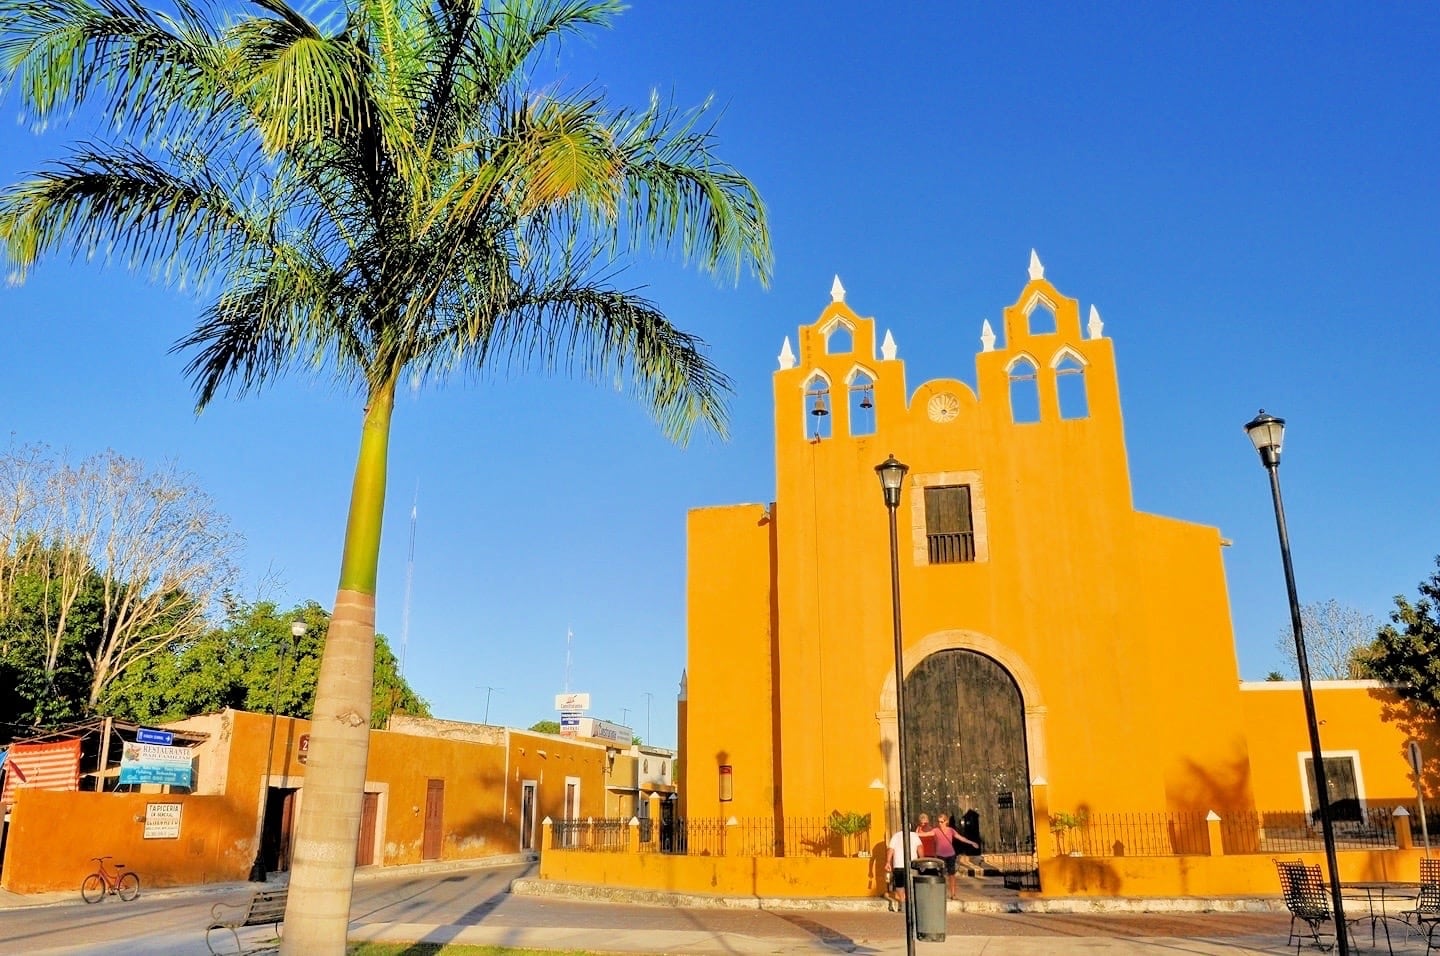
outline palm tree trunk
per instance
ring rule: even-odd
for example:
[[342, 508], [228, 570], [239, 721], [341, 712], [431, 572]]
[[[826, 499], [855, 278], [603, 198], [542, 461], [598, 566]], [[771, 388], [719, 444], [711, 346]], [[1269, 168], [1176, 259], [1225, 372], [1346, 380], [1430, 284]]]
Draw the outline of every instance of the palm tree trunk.
[[348, 520], [339, 586], [322, 659], [311, 726], [309, 753], [295, 838], [282, 953], [310, 956], [344, 956], [367, 763], [373, 688], [376, 578], [385, 493], [394, 382], [374, 388], [366, 410]]

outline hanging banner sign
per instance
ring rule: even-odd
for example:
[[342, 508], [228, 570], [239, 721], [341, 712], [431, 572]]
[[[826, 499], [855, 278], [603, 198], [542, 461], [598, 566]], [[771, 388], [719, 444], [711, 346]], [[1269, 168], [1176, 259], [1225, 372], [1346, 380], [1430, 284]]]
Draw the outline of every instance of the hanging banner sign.
[[123, 748], [119, 784], [165, 784], [176, 786], [191, 787], [193, 779], [193, 752], [190, 748], [134, 743], [126, 743]]
[[588, 710], [591, 705], [589, 693], [566, 693], [555, 696], [555, 710], [564, 711], [577, 710], [581, 711]]
[[560, 719], [560, 735], [573, 737], [578, 734], [581, 716], [581, 711], [562, 711]]

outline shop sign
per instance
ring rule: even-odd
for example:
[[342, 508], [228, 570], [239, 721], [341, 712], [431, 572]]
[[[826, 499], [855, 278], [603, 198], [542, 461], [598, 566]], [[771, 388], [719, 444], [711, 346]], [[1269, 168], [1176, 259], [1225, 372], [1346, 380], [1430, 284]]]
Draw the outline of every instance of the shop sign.
[[157, 839], [178, 838], [180, 833], [183, 803], [148, 803], [146, 809], [144, 839]]

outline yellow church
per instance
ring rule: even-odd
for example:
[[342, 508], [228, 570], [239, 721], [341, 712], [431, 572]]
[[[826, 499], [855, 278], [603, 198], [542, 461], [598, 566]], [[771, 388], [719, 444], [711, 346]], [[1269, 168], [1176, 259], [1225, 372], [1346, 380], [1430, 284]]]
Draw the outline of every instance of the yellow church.
[[[1234, 646], [1219, 529], [1137, 510], [1133, 505], [1114, 348], [1098, 310], [1060, 293], [1032, 251], [1028, 278], [998, 327], [981, 324], [973, 387], [956, 377], [908, 385], [896, 334], [852, 309], [838, 277], [817, 319], [783, 341], [773, 379], [776, 486], [773, 502], [696, 508], [688, 516], [688, 659], [680, 706], [681, 818], [723, 820], [824, 818], [836, 812], [872, 814], [870, 844], [878, 850], [895, 826], [899, 771], [889, 519], [875, 467], [892, 455], [908, 466], [897, 514], [907, 800], [912, 812], [964, 814], [987, 850], [1032, 854], [1045, 893], [1274, 892], [1274, 853], [1321, 860], [1309, 742], [1298, 683], [1241, 681]], [[1433, 731], [1378, 682], [1316, 682], [1314, 692], [1345, 879], [1415, 878], [1410, 820], [1417, 794], [1406, 741], [1435, 754]]]

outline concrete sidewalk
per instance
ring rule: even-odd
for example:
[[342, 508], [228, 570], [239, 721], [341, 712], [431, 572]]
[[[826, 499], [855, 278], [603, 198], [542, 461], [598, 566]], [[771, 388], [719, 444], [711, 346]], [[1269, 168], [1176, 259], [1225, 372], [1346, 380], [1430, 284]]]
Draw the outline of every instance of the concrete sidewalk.
[[[883, 900], [769, 900], [687, 896], [546, 883], [529, 878], [532, 866], [493, 867], [467, 863], [388, 868], [357, 873], [357, 902], [351, 940], [402, 943], [452, 943], [600, 953], [667, 953], [724, 956], [855, 953], [864, 956], [900, 956], [905, 953], [903, 914], [887, 911]], [[1078, 953], [1280, 956], [1297, 950], [1287, 939], [1290, 917], [1271, 899], [1175, 900], [1025, 900], [994, 886], [978, 885], [947, 910], [944, 942], [917, 942], [917, 956]], [[175, 906], [197, 912], [163, 933], [106, 935], [105, 951], [123, 956], [178, 956], [205, 951], [200, 927], [211, 897], [249, 895], [257, 884], [228, 883], [142, 892], [142, 899], [176, 898]], [[1373, 944], [1368, 923], [1358, 929], [1355, 952], [1421, 956], [1426, 949], [1424, 937], [1404, 938], [1405, 926], [1394, 920], [1378, 925]], [[67, 905], [84, 907], [77, 892], [0, 898], [0, 909]], [[31, 923], [54, 927], [72, 922], [74, 916], [35, 912]], [[95, 949], [62, 945], [35, 951], [79, 954]], [[243, 932], [247, 944], [266, 940], [266, 929]], [[1383, 930], [1394, 932], [1389, 950]], [[85, 907], [86, 915], [110, 916]]]

